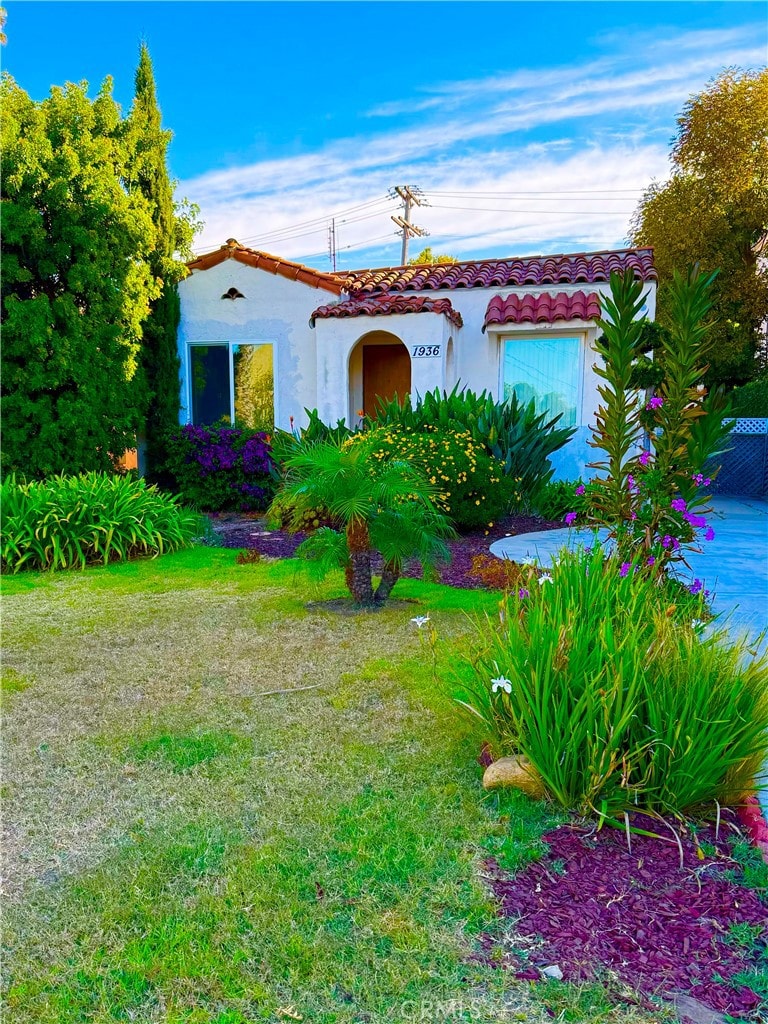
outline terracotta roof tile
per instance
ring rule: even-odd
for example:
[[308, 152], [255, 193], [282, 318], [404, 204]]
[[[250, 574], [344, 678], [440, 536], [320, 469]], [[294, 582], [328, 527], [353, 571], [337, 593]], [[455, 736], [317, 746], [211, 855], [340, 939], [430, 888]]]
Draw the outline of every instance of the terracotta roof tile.
[[228, 259], [233, 259], [240, 262], [292, 280], [297, 280], [313, 287], [321, 288], [340, 295], [344, 284], [338, 275], [323, 272], [289, 260], [243, 246], [234, 239], [229, 239], [226, 244], [210, 253], [204, 254], [187, 263], [189, 270], [206, 270]]
[[431, 298], [427, 296], [414, 296], [394, 295], [372, 297], [354, 298], [332, 305], [323, 305], [314, 311], [310, 320], [310, 325], [314, 326], [315, 319], [336, 318], [429, 312], [446, 315], [447, 319], [460, 328], [463, 323], [460, 313], [454, 309], [450, 300], [446, 298]]
[[642, 281], [655, 281], [657, 277], [653, 262], [653, 249], [645, 248], [507, 259], [502, 260], [468, 261], [452, 264], [420, 265], [352, 271], [342, 277], [345, 290], [354, 295], [426, 290], [559, 284], [593, 283], [608, 281], [611, 272], [632, 269]]
[[601, 315], [600, 303], [598, 294], [593, 292], [588, 294], [581, 290], [571, 294], [560, 292], [556, 294], [545, 292], [535, 296], [529, 294], [521, 296], [512, 293], [506, 297], [494, 296], [489, 302], [484, 319], [483, 331], [491, 324], [552, 323], [557, 321], [578, 320], [593, 321]]

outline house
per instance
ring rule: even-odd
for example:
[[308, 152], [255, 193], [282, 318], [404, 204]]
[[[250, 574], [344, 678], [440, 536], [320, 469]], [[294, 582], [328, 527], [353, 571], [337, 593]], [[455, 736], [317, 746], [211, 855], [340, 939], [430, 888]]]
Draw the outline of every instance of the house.
[[317, 408], [324, 421], [353, 423], [373, 410], [376, 397], [421, 393], [438, 387], [449, 390], [458, 382], [475, 390], [487, 389], [501, 398], [515, 391], [521, 399], [536, 398], [537, 407], [562, 416], [561, 424], [577, 428], [573, 441], [555, 456], [557, 476], [578, 478], [592, 455], [586, 443], [597, 406], [597, 378], [593, 370], [600, 294], [607, 293], [610, 273], [631, 268], [645, 286], [644, 313], [654, 318], [657, 280], [650, 248], [337, 272], [322, 271], [243, 246], [231, 238], [225, 245], [188, 263], [190, 275], [180, 284], [181, 318], [178, 341], [181, 364], [181, 422], [211, 423], [223, 416], [254, 427], [303, 425], [305, 408]]

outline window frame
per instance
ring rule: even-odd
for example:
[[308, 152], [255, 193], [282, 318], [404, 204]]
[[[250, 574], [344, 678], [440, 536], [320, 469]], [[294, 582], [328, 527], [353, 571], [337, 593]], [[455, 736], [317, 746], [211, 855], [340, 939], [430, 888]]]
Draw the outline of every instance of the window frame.
[[504, 401], [504, 380], [505, 346], [508, 342], [553, 339], [576, 339], [578, 344], [577, 388], [576, 401], [576, 423], [572, 426], [579, 427], [584, 425], [585, 366], [590, 331], [584, 327], [583, 323], [579, 322], [579, 326], [569, 329], [559, 322], [556, 329], [552, 329], [550, 325], [539, 325], [538, 329], [526, 326], [516, 330], [505, 324], [497, 333], [498, 349], [497, 392], [500, 401]]
[[275, 340], [255, 339], [247, 339], [235, 341], [216, 339], [214, 340], [195, 340], [186, 342], [185, 371], [185, 387], [186, 421], [188, 425], [196, 425], [193, 418], [192, 363], [191, 351], [193, 347], [228, 347], [230, 418], [231, 425], [235, 424], [235, 386], [234, 363], [234, 347], [271, 345], [272, 351], [273, 395], [273, 424], [277, 423], [278, 393], [278, 375], [277, 344]]

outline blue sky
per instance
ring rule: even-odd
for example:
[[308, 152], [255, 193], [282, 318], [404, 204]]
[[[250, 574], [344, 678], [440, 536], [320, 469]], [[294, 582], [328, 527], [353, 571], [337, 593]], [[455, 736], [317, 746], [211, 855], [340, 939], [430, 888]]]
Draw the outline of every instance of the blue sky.
[[117, 101], [129, 108], [140, 40], [146, 40], [152, 55], [164, 122], [174, 133], [169, 162], [180, 194], [199, 204], [206, 227], [194, 246], [199, 252], [215, 248], [231, 235], [252, 246], [327, 269], [328, 224], [335, 213], [339, 268], [399, 264], [401, 245], [389, 216], [402, 212], [389, 190], [403, 183], [421, 188], [426, 203], [411, 218], [430, 232], [428, 240], [411, 240], [411, 255], [425, 243], [463, 259], [606, 248], [624, 244], [630, 216], [643, 187], [668, 173], [669, 145], [682, 104], [725, 66], [762, 67], [768, 56], [768, 21], [764, 2], [425, 2], [358, 3], [290, 2], [44, 2], [9, 0], [3, 66], [37, 100], [54, 84], [87, 79], [93, 93], [106, 75], [113, 76]]

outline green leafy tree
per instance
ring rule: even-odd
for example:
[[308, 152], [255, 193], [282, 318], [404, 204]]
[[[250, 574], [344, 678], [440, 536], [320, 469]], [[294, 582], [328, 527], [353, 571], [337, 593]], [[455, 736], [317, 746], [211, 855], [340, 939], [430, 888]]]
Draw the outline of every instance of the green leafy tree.
[[4, 243], [2, 303], [4, 468], [31, 478], [57, 473], [112, 468], [114, 459], [133, 443], [146, 401], [140, 358], [142, 324], [161, 289], [148, 264], [156, 237], [149, 204], [140, 191], [125, 188], [130, 152], [124, 124], [107, 78], [94, 101], [87, 96], [87, 83], [53, 88], [49, 97], [37, 104], [7, 75], [0, 86], [4, 114], [2, 128], [2, 183]]
[[672, 173], [667, 182], [654, 182], [645, 192], [629, 228], [632, 245], [653, 245], [660, 284], [657, 318], [664, 327], [670, 325], [674, 300], [670, 287], [674, 270], [699, 262], [704, 272], [721, 271], [712, 289], [714, 320], [707, 383], [738, 384], [757, 373], [755, 358], [762, 324], [768, 315], [768, 271], [759, 259], [760, 245], [764, 243], [768, 214], [768, 70], [741, 73], [732, 69], [724, 72], [701, 93], [691, 98], [677, 120], [678, 129], [671, 153]]
[[142, 42], [135, 80], [135, 98], [127, 123], [130, 157], [127, 183], [130, 190], [138, 190], [148, 201], [155, 230], [155, 246], [149, 257], [150, 271], [161, 289], [143, 326], [142, 365], [149, 393], [146, 423], [147, 460], [149, 473], [154, 476], [165, 457], [164, 438], [178, 425], [179, 405], [179, 360], [177, 352], [177, 335], [180, 313], [177, 283], [186, 274], [184, 264], [175, 257], [176, 252], [188, 257], [195, 227], [196, 206], [177, 208], [174, 203], [173, 186], [168, 173], [167, 152], [172, 133], [163, 129], [157, 99], [153, 68], [148, 48]]
[[[380, 465], [366, 446], [321, 442], [299, 443], [285, 459], [286, 484], [280, 496], [292, 505], [296, 518], [308, 510], [323, 507], [341, 528], [322, 527], [298, 548], [298, 554], [314, 563], [319, 575], [323, 575], [333, 568], [343, 568], [348, 589], [357, 605], [363, 607], [379, 606], [388, 599], [407, 559], [416, 558], [425, 566], [431, 566], [436, 559], [448, 555], [444, 539], [454, 534], [449, 522], [434, 506], [435, 489], [408, 463], [394, 460]], [[374, 591], [371, 560], [376, 550], [382, 555], [384, 566], [378, 587]]]
[[427, 246], [418, 254], [409, 260], [409, 265], [440, 264], [451, 264], [459, 262], [457, 258], [451, 255], [434, 253], [431, 247]]

